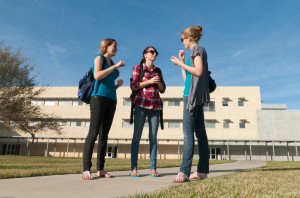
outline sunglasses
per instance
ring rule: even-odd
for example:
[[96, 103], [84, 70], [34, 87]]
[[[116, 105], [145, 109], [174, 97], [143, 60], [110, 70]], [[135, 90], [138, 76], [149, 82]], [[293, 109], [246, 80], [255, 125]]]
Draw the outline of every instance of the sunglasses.
[[151, 53], [152, 55], [156, 54], [157, 57], [159, 53], [157, 51], [153, 50], [149, 50], [148, 52], [147, 50], [147, 53]]
[[181, 42], [185, 41], [183, 40], [189, 37], [183, 37], [185, 38], [181, 38]]

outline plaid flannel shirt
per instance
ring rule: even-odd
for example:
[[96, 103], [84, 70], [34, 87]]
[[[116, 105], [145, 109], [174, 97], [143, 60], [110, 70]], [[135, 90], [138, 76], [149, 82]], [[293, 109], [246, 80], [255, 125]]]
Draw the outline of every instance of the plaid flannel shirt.
[[[158, 86], [157, 84], [152, 84], [145, 87], [139, 90], [138, 92], [132, 100], [133, 104], [143, 108], [157, 110], [161, 110], [162, 108], [162, 102], [159, 93], [164, 93], [166, 88], [165, 82], [164, 82], [162, 74], [161, 74], [160, 78], [164, 88], [163, 89], [162, 91], [159, 91]], [[139, 88], [139, 83], [140, 85], [139, 79], [139, 75], [140, 69], [139, 65], [137, 65], [133, 67], [132, 76], [130, 80], [130, 86], [132, 90], [140, 89]], [[145, 64], [143, 64], [144, 71], [144, 75], [142, 81], [143, 82], [149, 80], [155, 76], [159, 76], [158, 72], [157, 71], [157, 67], [153, 66], [153, 70], [149, 72]]]

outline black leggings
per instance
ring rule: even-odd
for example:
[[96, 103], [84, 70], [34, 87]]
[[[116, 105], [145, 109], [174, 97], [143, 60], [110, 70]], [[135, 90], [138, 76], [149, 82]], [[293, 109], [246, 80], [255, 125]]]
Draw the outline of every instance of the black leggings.
[[90, 125], [88, 134], [85, 141], [83, 156], [83, 171], [90, 171], [92, 164], [91, 160], [96, 139], [99, 134], [98, 150], [97, 153], [97, 171], [104, 170], [106, 152], [108, 136], [112, 123], [116, 108], [116, 101], [105, 97], [97, 96], [92, 96], [90, 104]]

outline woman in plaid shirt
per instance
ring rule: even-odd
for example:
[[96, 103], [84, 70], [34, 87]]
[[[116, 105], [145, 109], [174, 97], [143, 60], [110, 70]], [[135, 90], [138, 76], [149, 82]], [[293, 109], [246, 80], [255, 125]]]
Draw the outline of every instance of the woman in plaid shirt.
[[[139, 177], [138, 170], [137, 162], [138, 158], [139, 144], [141, 138], [144, 125], [147, 117], [149, 125], [150, 156], [150, 176], [154, 177], [158, 177], [159, 175], [156, 170], [157, 146], [157, 134], [159, 122], [160, 114], [161, 109], [162, 111], [162, 102], [159, 93], [164, 93], [166, 88], [161, 71], [158, 67], [154, 66], [154, 63], [158, 55], [157, 51], [153, 46], [149, 46], [144, 49], [143, 54], [143, 58], [140, 64], [133, 67], [132, 76], [130, 80], [130, 85], [132, 90], [137, 92], [132, 99], [132, 101], [135, 107], [134, 114], [134, 132], [132, 140], [131, 149], [131, 177]], [[140, 70], [142, 66], [144, 73], [142, 80], [140, 82]]]

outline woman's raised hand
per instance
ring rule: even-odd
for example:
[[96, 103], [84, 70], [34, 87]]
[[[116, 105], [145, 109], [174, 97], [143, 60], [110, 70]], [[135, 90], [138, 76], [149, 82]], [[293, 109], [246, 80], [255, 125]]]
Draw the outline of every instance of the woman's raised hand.
[[119, 68], [123, 66], [125, 66], [125, 62], [120, 60], [117, 64], [114, 65], [118, 68]]

